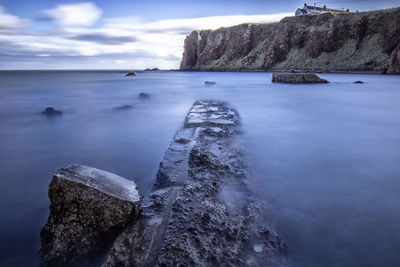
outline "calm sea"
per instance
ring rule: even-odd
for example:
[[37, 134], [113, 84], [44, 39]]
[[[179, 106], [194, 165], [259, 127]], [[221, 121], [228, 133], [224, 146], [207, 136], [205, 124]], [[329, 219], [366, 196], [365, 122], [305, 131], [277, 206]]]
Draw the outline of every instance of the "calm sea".
[[[321, 85], [295, 85], [271, 84], [271, 73], [141, 72], [135, 77], [124, 77], [125, 71], [0, 71], [0, 266], [30, 266], [39, 264], [38, 250], [40, 245], [39, 232], [47, 220], [49, 202], [46, 190], [52, 176], [58, 169], [73, 163], [84, 164], [112, 172], [135, 181], [143, 194], [150, 191], [160, 161], [175, 132], [182, 124], [186, 113], [196, 99], [215, 99], [229, 101], [241, 114], [244, 131], [243, 138], [252, 172], [251, 186], [255, 194], [269, 201], [269, 221], [285, 240], [294, 266], [399, 266], [400, 259], [400, 76], [340, 74], [320, 74], [332, 83]], [[48, 118], [39, 113], [48, 106], [63, 110], [63, 116]], [[140, 91], [152, 95], [149, 99], [137, 98]], [[130, 110], [114, 110], [121, 105], [133, 105]], [[215, 81], [217, 85], [206, 87], [204, 80]], [[360, 79], [366, 84], [352, 84]]]

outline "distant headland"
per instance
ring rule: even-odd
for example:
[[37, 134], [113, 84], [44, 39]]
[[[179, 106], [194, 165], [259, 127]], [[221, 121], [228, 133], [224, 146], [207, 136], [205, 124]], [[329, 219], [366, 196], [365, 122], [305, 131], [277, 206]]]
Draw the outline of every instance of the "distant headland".
[[295, 70], [333, 72], [338, 71], [355, 71], [393, 73], [400, 74], [400, 7], [391, 9], [366, 12], [325, 12], [316, 14], [287, 17], [277, 23], [263, 24], [245, 24], [213, 30], [203, 30], [193, 31], [185, 40], [183, 57], [180, 66], [180, 70], [238, 71], [258, 71]]

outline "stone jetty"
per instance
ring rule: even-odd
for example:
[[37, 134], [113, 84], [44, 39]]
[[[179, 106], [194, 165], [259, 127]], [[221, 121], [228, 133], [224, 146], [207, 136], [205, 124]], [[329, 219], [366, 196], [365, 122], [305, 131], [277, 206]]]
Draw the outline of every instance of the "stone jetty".
[[103, 266], [245, 266], [285, 265], [286, 247], [280, 237], [269, 227], [261, 215], [264, 205], [251, 197], [246, 186], [247, 178], [243, 152], [238, 143], [241, 134], [239, 114], [226, 103], [217, 101], [197, 101], [192, 107], [186, 117], [183, 128], [178, 131], [165, 154], [164, 158], [160, 165], [152, 193], [144, 197], [142, 203], [142, 216], [119, 236], [112, 247]]
[[181, 129], [177, 131], [160, 164], [152, 192], [141, 199], [141, 215], [134, 218], [114, 240], [101, 266], [289, 266], [286, 258], [287, 250], [283, 241], [269, 225], [267, 212], [264, 203], [252, 196], [247, 186], [249, 174], [246, 165], [245, 154], [240, 144], [241, 132], [240, 118], [237, 111], [224, 102], [206, 100], [195, 102], [189, 111]]

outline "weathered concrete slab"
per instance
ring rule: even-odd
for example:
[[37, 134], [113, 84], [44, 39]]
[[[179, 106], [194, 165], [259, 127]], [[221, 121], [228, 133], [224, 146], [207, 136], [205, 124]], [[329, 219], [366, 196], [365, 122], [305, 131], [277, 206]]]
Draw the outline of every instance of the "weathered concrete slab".
[[281, 83], [302, 84], [323, 83], [328, 83], [327, 79], [322, 79], [315, 74], [311, 73], [273, 73], [272, 78], [272, 82], [277, 83]]
[[213, 101], [197, 101], [192, 107], [186, 117], [184, 127], [186, 128], [203, 127], [218, 126], [216, 127], [230, 126], [234, 126], [238, 125], [239, 121], [239, 117], [235, 110], [229, 108], [225, 105], [221, 104], [221, 102]]
[[237, 111], [229, 107], [228, 103], [217, 101], [197, 101], [189, 111], [182, 129], [177, 132], [166, 153], [158, 171], [153, 193], [142, 199], [142, 216], [125, 229], [117, 239], [102, 266], [218, 266], [222, 265], [243, 266], [251, 266], [286, 265], [286, 247], [281, 239], [268, 225], [261, 214], [265, 213], [262, 203], [252, 198], [246, 185], [248, 176], [244, 161], [244, 154], [238, 144], [240, 137], [240, 119]]
[[103, 241], [114, 236], [139, 215], [140, 207], [140, 198], [135, 183], [113, 174], [90, 167], [78, 165], [71, 165], [58, 171], [54, 176], [49, 186], [50, 210], [48, 221], [41, 231], [41, 253], [44, 264], [55, 265], [64, 264], [89, 255], [99, 250], [103, 244]]

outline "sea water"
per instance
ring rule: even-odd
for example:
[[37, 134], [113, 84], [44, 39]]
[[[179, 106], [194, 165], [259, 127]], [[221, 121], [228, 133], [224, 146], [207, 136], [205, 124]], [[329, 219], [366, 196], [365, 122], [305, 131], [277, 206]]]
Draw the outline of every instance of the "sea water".
[[[137, 72], [137, 77], [124, 77], [125, 71], [0, 71], [0, 266], [30, 266], [39, 264], [40, 230], [47, 220], [49, 203], [47, 192], [52, 176], [58, 169], [74, 163], [95, 167], [135, 181], [142, 194], [150, 192], [159, 163], [177, 129], [182, 126], [186, 113], [196, 99], [211, 99], [224, 100], [232, 104], [240, 113], [243, 127], [243, 140], [251, 173], [250, 186], [254, 194], [269, 202], [268, 214], [269, 222], [285, 240], [293, 266], [398, 266], [400, 259], [400, 109], [400, 76], [390, 76], [366, 74], [321, 74], [330, 84], [302, 85], [271, 84], [271, 73], [166, 72], [161, 71]], [[45, 117], [40, 112], [50, 106], [64, 113], [60, 116]], [[138, 97], [141, 91], [151, 96], [145, 99]], [[122, 105], [131, 105], [132, 109], [118, 110]], [[215, 81], [215, 85], [206, 86], [203, 81]], [[363, 80], [365, 84], [352, 84], [357, 80]]]

